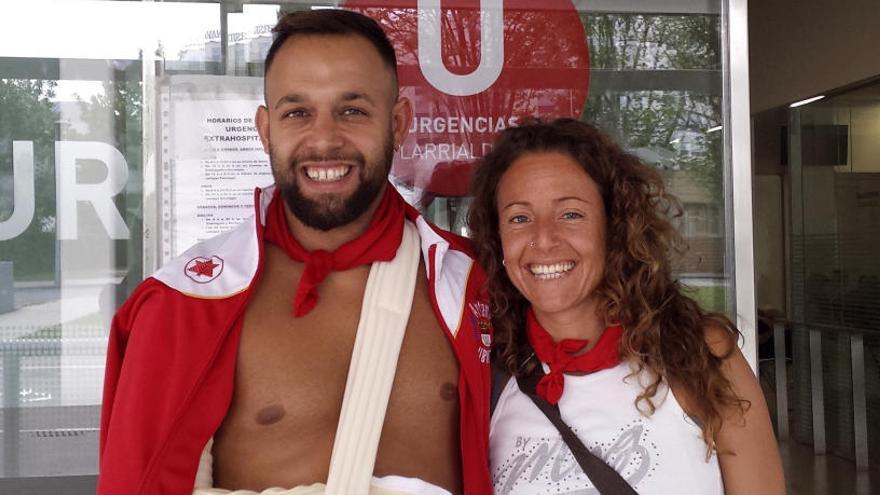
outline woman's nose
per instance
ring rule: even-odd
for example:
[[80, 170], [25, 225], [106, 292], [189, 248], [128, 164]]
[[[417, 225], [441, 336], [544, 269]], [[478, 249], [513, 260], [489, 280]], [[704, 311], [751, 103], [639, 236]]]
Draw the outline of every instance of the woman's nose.
[[558, 230], [553, 222], [543, 221], [536, 221], [534, 232], [534, 237], [530, 242], [530, 247], [540, 249], [548, 249], [558, 244]]

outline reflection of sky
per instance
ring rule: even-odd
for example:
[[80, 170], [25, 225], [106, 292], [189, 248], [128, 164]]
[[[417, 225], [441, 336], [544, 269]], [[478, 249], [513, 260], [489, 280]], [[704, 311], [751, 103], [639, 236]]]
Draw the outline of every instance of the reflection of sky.
[[59, 82], [55, 89], [55, 96], [52, 100], [57, 102], [66, 101], [76, 101], [78, 96], [85, 101], [89, 101], [92, 96], [100, 96], [104, 94], [104, 90], [102, 81], [66, 80]]
[[[0, 12], [0, 57], [88, 59], [119, 59], [138, 60], [142, 51], [155, 53], [159, 50], [170, 60], [177, 59], [179, 53], [208, 41], [209, 33], [217, 34], [220, 28], [220, 10], [218, 4], [202, 3], [75, 0], [3, 0]], [[245, 38], [256, 37], [255, 27], [275, 24], [278, 5], [244, 5], [243, 12], [229, 15], [229, 33], [243, 33]], [[85, 100], [104, 91], [100, 82], [63, 80], [64, 70], [56, 91], [56, 101], [72, 101], [77, 93]]]

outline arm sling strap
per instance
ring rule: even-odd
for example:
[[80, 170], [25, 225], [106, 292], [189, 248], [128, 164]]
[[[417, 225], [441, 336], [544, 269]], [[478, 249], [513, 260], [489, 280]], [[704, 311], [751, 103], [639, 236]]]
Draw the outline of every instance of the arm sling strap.
[[406, 220], [401, 244], [394, 259], [387, 262], [377, 262], [372, 264], [366, 287], [335, 439], [330, 462], [326, 493], [332, 495], [367, 494], [370, 487], [378, 446], [404, 335], [410, 315], [421, 254], [419, 237], [416, 227]]

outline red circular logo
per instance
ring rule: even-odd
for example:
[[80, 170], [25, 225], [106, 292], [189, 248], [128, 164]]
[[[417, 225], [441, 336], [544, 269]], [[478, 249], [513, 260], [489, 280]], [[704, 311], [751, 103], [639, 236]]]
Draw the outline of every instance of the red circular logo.
[[388, 35], [396, 50], [401, 91], [413, 103], [414, 115], [409, 136], [396, 155], [392, 177], [433, 196], [466, 196], [472, 167], [491, 147], [496, 133], [531, 116], [547, 119], [559, 117], [579, 117], [587, 97], [589, 81], [589, 58], [585, 30], [580, 16], [570, 0], [544, 0], [537, 9], [533, 2], [493, 0], [347, 0], [343, 7], [363, 13], [378, 21]]
[[219, 277], [223, 270], [224, 262], [222, 258], [215, 255], [210, 257], [197, 257], [190, 260], [184, 267], [184, 274], [196, 283], [207, 283], [212, 281]]

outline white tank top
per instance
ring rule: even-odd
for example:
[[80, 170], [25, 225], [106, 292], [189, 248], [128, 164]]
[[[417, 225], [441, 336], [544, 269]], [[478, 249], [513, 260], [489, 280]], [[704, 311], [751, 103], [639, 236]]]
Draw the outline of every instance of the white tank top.
[[[601, 458], [623, 476], [640, 495], [663, 494], [723, 494], [724, 490], [716, 454], [706, 461], [706, 447], [699, 427], [687, 415], [667, 387], [662, 385], [653, 399], [657, 408], [652, 416], [641, 415], [633, 402], [650, 376], [647, 372], [627, 378], [631, 371], [629, 364], [623, 363], [613, 368], [582, 376], [564, 374], [564, 393], [559, 403], [561, 416], [591, 452]], [[525, 495], [575, 493], [582, 495], [598, 493], [577, 463], [555, 427], [518, 387], [515, 379], [510, 379], [501, 394], [491, 420], [490, 455], [495, 495], [521, 494]]]

